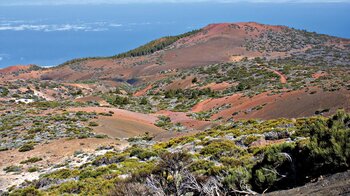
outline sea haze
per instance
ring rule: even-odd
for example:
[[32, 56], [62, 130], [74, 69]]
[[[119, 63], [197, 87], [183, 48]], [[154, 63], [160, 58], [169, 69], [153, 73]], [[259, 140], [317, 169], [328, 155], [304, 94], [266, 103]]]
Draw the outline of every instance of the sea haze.
[[62, 6], [6, 6], [0, 7], [0, 67], [21, 64], [36, 64], [44, 66], [50, 66], [59, 64], [74, 58], [96, 56], [110, 56], [134, 48], [151, 40], [168, 35], [175, 35], [203, 27], [210, 23], [252, 21], [268, 24], [279, 24], [297, 28], [346, 38], [350, 38], [350, 3], [336, 3], [306, 4], [296, 3], [292, 4], [284, 3], [226, 3], [216, 4], [212, 3], [158, 4], [153, 4], [106, 5]]

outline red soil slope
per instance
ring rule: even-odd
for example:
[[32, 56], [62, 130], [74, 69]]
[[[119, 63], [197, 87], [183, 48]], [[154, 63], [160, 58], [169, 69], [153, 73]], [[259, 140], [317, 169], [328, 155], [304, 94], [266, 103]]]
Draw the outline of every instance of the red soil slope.
[[154, 124], [158, 118], [154, 116], [150, 115], [133, 112], [120, 109], [113, 108], [97, 107], [82, 107], [78, 108], [70, 108], [69, 111], [81, 111], [101, 113], [106, 113], [111, 112], [115, 113], [111, 116], [99, 116], [96, 122], [100, 125], [96, 127], [93, 127], [95, 132], [102, 134], [105, 134], [111, 137], [118, 138], [125, 138], [137, 136], [144, 134], [145, 132], [149, 132], [150, 134], [155, 135], [164, 131], [164, 130], [160, 128], [155, 126]]
[[348, 111], [350, 110], [350, 91], [343, 89], [333, 92], [326, 92], [321, 89], [314, 89], [307, 91], [301, 90], [279, 94], [269, 95], [269, 93], [263, 93], [253, 97], [252, 98], [244, 97], [238, 94], [222, 98], [205, 100], [199, 103], [192, 108], [193, 112], [207, 111], [214, 108], [217, 108], [225, 104], [231, 104], [231, 107], [223, 110], [212, 116], [213, 121], [221, 117], [225, 119], [233, 118], [236, 119], [247, 119], [252, 118], [269, 119], [285, 117], [290, 118], [302, 117], [314, 115], [318, 111], [329, 109], [329, 111], [324, 114], [329, 114], [334, 113], [337, 109], [342, 108]]
[[9, 74], [23, 70], [27, 70], [31, 67], [30, 66], [22, 65], [14, 65], [16, 66], [11, 66], [1, 69], [0, 70], [0, 74]]
[[[167, 72], [178, 69], [183, 69], [217, 63], [224, 62], [231, 62], [233, 57], [246, 57], [250, 58], [263, 56], [263, 52], [249, 51], [243, 46], [247, 39], [257, 39], [260, 34], [267, 31], [281, 31], [288, 28], [283, 26], [274, 26], [255, 23], [226, 23], [209, 25], [197, 33], [179, 40], [164, 50], [159, 51], [149, 55], [129, 58], [121, 58], [89, 59], [80, 61], [72, 64], [49, 69], [46, 71], [37, 74], [31, 77], [53, 80], [70, 81], [93, 79], [99, 79], [103, 81], [124, 81], [134, 78], [138, 78], [147, 82], [153, 81], [162, 76], [161, 72]], [[270, 51], [269, 55], [276, 57], [286, 55], [286, 53], [280, 53], [272, 54]], [[21, 74], [16, 78], [26, 78], [26, 75]]]

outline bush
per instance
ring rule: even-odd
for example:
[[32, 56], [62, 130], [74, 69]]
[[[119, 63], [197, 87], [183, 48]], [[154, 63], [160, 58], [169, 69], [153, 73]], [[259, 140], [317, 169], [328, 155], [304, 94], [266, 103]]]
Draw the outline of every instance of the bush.
[[33, 163], [38, 162], [42, 160], [42, 158], [37, 157], [33, 157], [31, 158], [30, 158], [24, 161], [21, 161], [20, 164], [22, 164]]
[[97, 166], [113, 164], [114, 163], [118, 163], [123, 161], [126, 160], [127, 154], [120, 154], [113, 152], [108, 152], [104, 155], [98, 156], [92, 163], [92, 164]]
[[224, 185], [230, 190], [237, 190], [246, 191], [247, 189], [251, 189], [250, 183], [251, 177], [251, 171], [247, 170], [247, 168], [243, 167], [236, 167], [238, 168], [233, 168], [228, 171], [228, 175], [224, 177]]
[[207, 156], [211, 156], [212, 159], [218, 160], [220, 157], [225, 156], [239, 156], [243, 151], [231, 141], [227, 140], [220, 140], [216, 141], [210, 141], [200, 152], [200, 154]]
[[140, 102], [141, 105], [145, 105], [148, 104], [148, 101], [146, 97], [143, 97]]
[[93, 126], [94, 127], [98, 126], [98, 123], [96, 122], [91, 121], [90, 123], [89, 121], [89, 126]]
[[33, 172], [39, 171], [39, 168], [37, 167], [30, 167], [29, 169], [28, 167], [28, 172], [32, 173]]
[[19, 196], [40, 196], [44, 194], [39, 190], [32, 186], [30, 186], [25, 188], [19, 189], [17, 189], [11, 192], [10, 195]]
[[60, 169], [60, 170], [55, 171], [49, 174], [44, 175], [43, 177], [45, 177], [53, 179], [67, 179], [75, 177], [79, 175], [79, 171], [77, 170], [64, 169]]
[[30, 143], [26, 143], [28, 144], [24, 144], [24, 145], [20, 147], [18, 151], [20, 152], [24, 152], [29, 151], [34, 149], [34, 144]]
[[19, 166], [12, 165], [7, 167], [6, 166], [3, 170], [7, 173], [14, 172], [21, 172], [22, 168]]
[[157, 153], [154, 152], [146, 149], [138, 148], [134, 148], [130, 153], [130, 157], [135, 156], [140, 159], [142, 160], [146, 160], [152, 157], [157, 156]]
[[0, 153], [1, 151], [5, 151], [10, 150], [6, 147], [0, 147]]

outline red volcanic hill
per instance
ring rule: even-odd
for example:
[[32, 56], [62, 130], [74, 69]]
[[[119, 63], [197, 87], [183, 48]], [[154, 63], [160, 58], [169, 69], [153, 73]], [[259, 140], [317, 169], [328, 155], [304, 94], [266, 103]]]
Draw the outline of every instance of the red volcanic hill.
[[[199, 30], [176, 36], [165, 37], [151, 42], [145, 45], [125, 53], [111, 57], [95, 58], [75, 59], [65, 63], [57, 67], [45, 70], [32, 76], [47, 80], [82, 81], [91, 79], [111, 82], [127, 82], [131, 84], [140, 81], [149, 81], [158, 77], [164, 72], [168, 73], [177, 69], [182, 69], [224, 62], [238, 61], [244, 58], [266, 57], [267, 59], [282, 58], [317, 47], [335, 44], [341, 46], [350, 44], [349, 40], [297, 30], [283, 26], [276, 26], [260, 24], [252, 22], [245, 23], [231, 23], [211, 24]], [[22, 78], [20, 74], [17, 78]]]
[[11, 66], [1, 69], [0, 70], [0, 74], [8, 74], [17, 72], [22, 71], [28, 70], [30, 67], [30, 65], [14, 65], [16, 66]]

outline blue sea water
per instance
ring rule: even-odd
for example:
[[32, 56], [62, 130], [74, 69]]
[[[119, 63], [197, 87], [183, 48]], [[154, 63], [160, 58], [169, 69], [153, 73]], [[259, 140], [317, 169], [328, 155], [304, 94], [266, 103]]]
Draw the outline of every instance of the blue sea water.
[[350, 3], [309, 3], [305, 4], [299, 3], [201, 3], [183, 3], [171, 4], [152, 3], [148, 4], [101, 5], [67, 6], [0, 6], [0, 67], [19, 64], [36, 64], [44, 66], [50, 66], [59, 64], [74, 58], [96, 56], [108, 56], [129, 50], [156, 38], [168, 35], [175, 35], [203, 27], [210, 23], [255, 21], [260, 23], [285, 25], [296, 28], [346, 38], [350, 38]]

